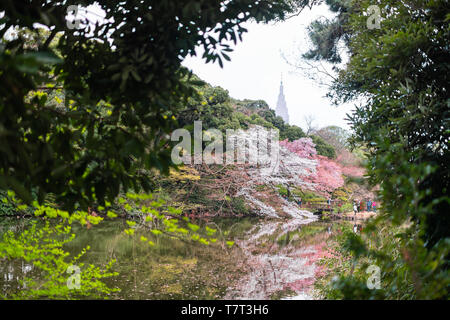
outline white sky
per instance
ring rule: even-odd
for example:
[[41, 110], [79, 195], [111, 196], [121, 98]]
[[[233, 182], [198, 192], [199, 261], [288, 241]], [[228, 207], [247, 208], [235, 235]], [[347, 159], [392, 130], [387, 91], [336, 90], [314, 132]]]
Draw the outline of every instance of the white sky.
[[324, 5], [311, 10], [307, 8], [298, 16], [276, 24], [264, 24], [248, 23], [244, 26], [250, 31], [243, 35], [243, 42], [238, 43], [234, 51], [230, 53], [231, 61], [224, 61], [224, 69], [219, 68], [218, 63], [205, 64], [200, 51], [197, 57], [189, 57], [182, 63], [202, 79], [214, 86], [219, 86], [227, 90], [233, 98], [240, 99], [265, 100], [271, 108], [275, 110], [279, 91], [280, 78], [282, 73], [290, 119], [290, 124], [294, 124], [304, 128], [304, 116], [312, 114], [316, 117], [316, 126], [321, 127], [329, 125], [336, 125], [349, 129], [344, 117], [354, 108], [350, 105], [333, 106], [328, 98], [324, 97], [327, 91], [325, 87], [319, 87], [314, 80], [309, 79], [300, 72], [287, 64], [281, 53], [289, 54], [294, 53], [299, 56], [308, 50], [306, 28], [310, 22], [320, 16], [330, 16], [331, 14]]

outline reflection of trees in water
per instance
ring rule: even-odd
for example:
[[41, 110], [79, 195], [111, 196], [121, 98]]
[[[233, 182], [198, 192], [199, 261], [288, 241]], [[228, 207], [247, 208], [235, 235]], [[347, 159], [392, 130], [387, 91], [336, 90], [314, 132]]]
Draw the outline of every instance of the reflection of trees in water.
[[[0, 259], [0, 294], [6, 295], [4, 294], [14, 291], [26, 288], [26, 285], [21, 282], [25, 280], [25, 277], [33, 275], [34, 265], [23, 260], [21, 261], [10, 261]], [[29, 224], [29, 219], [4, 218], [0, 224], [0, 240], [3, 234], [9, 231], [16, 233], [20, 233], [24, 231]]]
[[[155, 247], [151, 248], [139, 240], [140, 232], [134, 237], [130, 237], [122, 232], [126, 226], [125, 221], [121, 220], [106, 221], [89, 229], [76, 223], [72, 227], [72, 231], [76, 236], [74, 240], [64, 245], [64, 250], [73, 255], [78, 253], [89, 244], [91, 248], [79, 261], [86, 264], [104, 264], [112, 258], [116, 258], [117, 262], [114, 269], [119, 272], [119, 276], [102, 280], [108, 286], [121, 288], [122, 292], [114, 294], [111, 298], [122, 299], [170, 299], [174, 297], [180, 298], [211, 297], [206, 289], [208, 283], [222, 287], [226, 285], [225, 281], [220, 280], [227, 275], [223, 273], [215, 279], [205, 271], [211, 269], [220, 273], [220, 268], [213, 264], [221, 263], [225, 267], [230, 266], [230, 258], [223, 258], [225, 251], [221, 250], [220, 259], [216, 257], [214, 251], [207, 246], [188, 245], [166, 237], [162, 237], [155, 240]], [[10, 296], [14, 293], [24, 289], [22, 282], [26, 277], [38, 282], [41, 280], [40, 269], [25, 261], [8, 261], [0, 259], [0, 297], [5, 295]], [[253, 221], [245, 219], [219, 219], [210, 224], [211, 220], [204, 223], [214, 227], [218, 230], [216, 234], [220, 240], [219, 233], [224, 238], [231, 239], [242, 234], [253, 225]], [[14, 232], [20, 233], [27, 228], [26, 223], [22, 223], [15, 219], [11, 219]], [[0, 233], [10, 230], [8, 226], [2, 224], [3, 228]], [[194, 270], [197, 259], [201, 267]], [[214, 293], [221, 296], [221, 289]], [[142, 234], [146, 235], [145, 230], [141, 230]], [[201, 269], [202, 275], [197, 274]]]
[[5, 295], [18, 290], [26, 289], [26, 285], [22, 282], [26, 279], [24, 278], [32, 275], [35, 267], [31, 264], [24, 261], [0, 261], [0, 290], [1, 294]]

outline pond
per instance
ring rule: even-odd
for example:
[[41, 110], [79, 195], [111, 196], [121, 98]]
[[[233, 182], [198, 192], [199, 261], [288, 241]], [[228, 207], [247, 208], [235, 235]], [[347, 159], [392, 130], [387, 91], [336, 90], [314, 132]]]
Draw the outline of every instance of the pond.
[[[74, 223], [72, 230], [77, 236], [63, 248], [74, 256], [79, 254], [83, 248], [90, 246], [90, 250], [79, 261], [104, 267], [111, 259], [117, 260], [113, 268], [119, 275], [101, 280], [111, 288], [120, 288], [120, 292], [116, 292], [104, 297], [110, 299], [277, 299], [289, 297], [299, 297], [303, 299], [311, 299], [310, 291], [317, 273], [316, 262], [328, 236], [333, 229], [331, 223], [316, 221], [312, 216], [308, 219], [301, 218], [295, 219], [277, 220], [254, 218], [224, 218], [196, 221], [199, 225], [207, 225], [218, 230], [218, 243], [208, 245], [186, 242], [164, 236], [155, 237], [153, 247], [139, 240], [141, 235], [149, 236], [149, 231], [137, 229], [134, 236], [125, 235], [124, 231], [128, 227], [125, 221], [120, 219], [108, 220], [90, 228]], [[7, 295], [21, 289], [20, 282], [25, 276], [39, 279], [39, 275], [32, 264], [21, 261], [0, 261], [0, 294]], [[29, 221], [18, 219], [2, 219], [0, 223], [0, 233], [10, 230], [20, 232], [30, 225]], [[233, 239], [236, 243], [231, 249], [222, 240]]]
[[[89, 229], [84, 226], [74, 224], [71, 231], [76, 234], [76, 238], [65, 245], [65, 250], [76, 256], [84, 247], [91, 246], [80, 262], [104, 267], [111, 259], [116, 259], [113, 270], [120, 274], [115, 277], [107, 278], [103, 280], [110, 288], [120, 288], [120, 292], [113, 294], [106, 298], [117, 299], [218, 299], [224, 296], [228, 286], [239, 278], [241, 271], [235, 262], [243, 252], [237, 248], [229, 248], [225, 245], [219, 243], [207, 246], [199, 243], [188, 243], [162, 236], [155, 238], [155, 243], [153, 247], [138, 240], [142, 234], [148, 236], [149, 232], [145, 230], [138, 230], [134, 236], [125, 235], [124, 230], [128, 227], [124, 220], [118, 219], [111, 221], [105, 221]], [[17, 261], [9, 262], [0, 260], [0, 291], [3, 295], [21, 289], [19, 282], [26, 276], [34, 278], [39, 276], [33, 265], [24, 261]], [[198, 222], [216, 228], [222, 236], [226, 234], [228, 239], [241, 237], [257, 223], [257, 218], [224, 218], [220, 219]], [[25, 220], [7, 219], [0, 220], [0, 234], [10, 229], [14, 232], [21, 232], [30, 224]]]

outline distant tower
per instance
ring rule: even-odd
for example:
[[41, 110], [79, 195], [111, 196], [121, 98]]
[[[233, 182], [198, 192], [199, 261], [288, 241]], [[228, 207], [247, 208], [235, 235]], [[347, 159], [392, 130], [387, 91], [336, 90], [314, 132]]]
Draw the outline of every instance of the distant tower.
[[288, 110], [284, 94], [283, 79], [281, 78], [280, 90], [279, 94], [278, 99], [276, 110], [276, 115], [281, 117], [287, 125], [288, 123], [289, 125], [289, 117]]

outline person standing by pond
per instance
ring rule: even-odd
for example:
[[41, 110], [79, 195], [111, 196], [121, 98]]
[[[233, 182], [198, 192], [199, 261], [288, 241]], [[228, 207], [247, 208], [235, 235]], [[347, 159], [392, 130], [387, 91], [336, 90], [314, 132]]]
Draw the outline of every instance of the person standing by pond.
[[376, 209], [377, 205], [375, 201], [372, 203], [372, 205], [373, 211], [376, 212]]
[[370, 199], [368, 199], [366, 205], [367, 203], [367, 211], [371, 212], [369, 211], [371, 211], [372, 201], [371, 203]]

